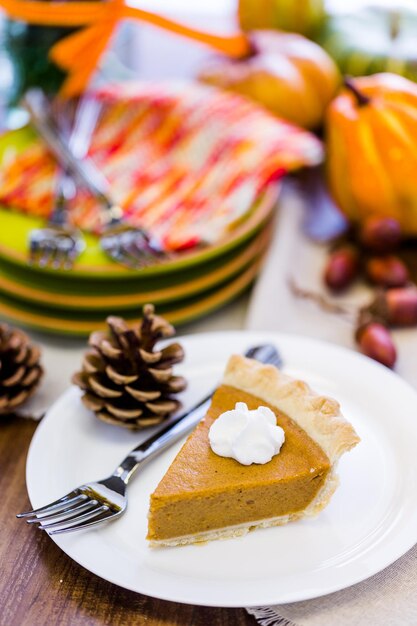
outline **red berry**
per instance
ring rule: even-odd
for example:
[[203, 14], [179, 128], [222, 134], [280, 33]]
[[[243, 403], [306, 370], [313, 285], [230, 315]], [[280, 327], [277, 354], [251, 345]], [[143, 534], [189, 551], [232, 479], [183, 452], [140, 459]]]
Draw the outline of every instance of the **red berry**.
[[398, 221], [391, 217], [375, 216], [371, 216], [362, 224], [359, 234], [359, 239], [364, 246], [372, 251], [382, 253], [389, 252], [397, 247], [401, 241], [401, 227]]
[[365, 267], [366, 273], [370, 281], [377, 285], [389, 288], [392, 287], [402, 287], [409, 281], [409, 273], [407, 268], [401, 259], [393, 255], [388, 256], [380, 257], [373, 257], [368, 260]]
[[324, 273], [324, 281], [329, 288], [334, 291], [341, 291], [348, 287], [353, 281], [357, 275], [359, 270], [359, 263], [358, 254], [356, 250], [348, 245], [335, 250], [330, 254]]
[[394, 326], [412, 326], [417, 325], [417, 287], [411, 286], [406, 288], [389, 289], [385, 294], [385, 303], [387, 323]]
[[371, 322], [359, 328], [356, 336], [359, 346], [364, 354], [390, 368], [394, 366], [397, 358], [396, 349], [388, 329], [383, 325], [377, 322]]

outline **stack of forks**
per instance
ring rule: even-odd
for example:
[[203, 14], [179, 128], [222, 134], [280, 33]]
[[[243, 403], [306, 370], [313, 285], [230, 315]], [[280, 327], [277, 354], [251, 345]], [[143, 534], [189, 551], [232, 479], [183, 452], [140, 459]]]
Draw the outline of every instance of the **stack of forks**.
[[88, 152], [92, 136], [100, 115], [100, 102], [87, 94], [80, 99], [75, 111], [72, 129], [68, 134], [64, 130], [68, 125], [71, 103], [67, 102], [51, 104], [41, 90], [30, 90], [24, 100], [24, 105], [29, 113], [31, 124], [43, 139], [61, 167], [61, 172], [58, 181], [54, 208], [45, 227], [32, 230], [29, 236], [29, 258], [31, 264], [42, 268], [63, 269], [70, 270], [78, 257], [85, 249], [85, 242], [81, 232], [70, 223], [68, 207], [68, 203], [75, 196], [76, 184], [84, 187], [98, 200], [102, 208], [100, 244], [105, 253], [118, 263], [133, 269], [142, 269], [167, 257], [154, 240], [142, 229], [134, 227], [123, 221], [123, 212], [120, 206], [112, 201], [109, 183], [88, 156]]

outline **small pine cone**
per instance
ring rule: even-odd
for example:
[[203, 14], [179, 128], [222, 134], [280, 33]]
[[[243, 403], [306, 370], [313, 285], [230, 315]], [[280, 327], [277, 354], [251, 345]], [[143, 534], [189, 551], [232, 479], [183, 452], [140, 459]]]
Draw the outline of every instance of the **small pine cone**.
[[110, 317], [107, 320], [109, 331], [92, 333], [89, 340], [90, 349], [85, 355], [82, 366], [82, 371], [73, 375], [73, 382], [84, 391], [82, 398], [84, 405], [95, 413], [102, 421], [132, 429], [138, 429], [160, 423], [176, 411], [180, 406], [180, 402], [172, 397], [186, 388], [185, 378], [173, 375], [173, 365], [182, 361], [185, 355], [180, 343], [171, 343], [161, 350], [155, 349], [155, 344], [161, 339], [175, 335], [175, 329], [162, 317], [155, 315], [153, 305], [144, 305], [142, 322], [130, 328], [122, 318]]
[[26, 334], [20, 330], [0, 323], [0, 415], [11, 414], [25, 402], [37, 389], [43, 374], [43, 369], [40, 363], [40, 349], [32, 344]]

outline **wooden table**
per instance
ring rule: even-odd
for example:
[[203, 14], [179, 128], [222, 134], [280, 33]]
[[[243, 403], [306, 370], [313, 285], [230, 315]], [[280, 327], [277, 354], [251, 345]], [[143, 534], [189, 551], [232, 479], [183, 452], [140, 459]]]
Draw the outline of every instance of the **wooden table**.
[[0, 418], [0, 491], [2, 500], [0, 518], [0, 626], [91, 626], [96, 625], [127, 626], [132, 625], [163, 626], [255, 626], [256, 622], [242, 609], [227, 609], [198, 607], [157, 600], [122, 589], [95, 576], [74, 562], [59, 549], [47, 535], [16, 519], [15, 514], [29, 507], [25, 484], [25, 464], [28, 447], [36, 426], [36, 422], [15, 418]]
[[[37, 424], [29, 420], [0, 418], [0, 491], [2, 498], [0, 513], [0, 626], [93, 626], [98, 625], [125, 626], [146, 624], [146, 626], [256, 626], [256, 621], [242, 609], [205, 608], [162, 601], [124, 590], [93, 575], [67, 557], [46, 535], [15, 518], [15, 514], [30, 507], [25, 485], [25, 462], [30, 441]], [[139, 64], [140, 78], [166, 78], [191, 75], [208, 52], [193, 45], [191, 55], [188, 42], [181, 38], [167, 37], [164, 31], [145, 29], [137, 39], [131, 34], [118, 42], [124, 57], [132, 66]], [[241, 327], [243, 313], [229, 315], [224, 308], [219, 316], [212, 315], [204, 326], [192, 325], [188, 332], [215, 330]], [[215, 16], [210, 14], [203, 19], [204, 28], [216, 30]], [[216, 16], [223, 29], [228, 16]]]

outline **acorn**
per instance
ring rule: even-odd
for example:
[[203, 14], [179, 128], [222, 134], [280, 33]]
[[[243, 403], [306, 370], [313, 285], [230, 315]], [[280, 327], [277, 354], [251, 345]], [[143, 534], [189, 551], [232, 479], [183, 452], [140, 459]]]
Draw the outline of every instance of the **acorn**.
[[386, 300], [387, 320], [390, 325], [397, 326], [412, 326], [417, 325], [417, 289], [414, 285], [409, 287], [400, 289], [400, 288], [388, 290], [385, 295]]
[[374, 215], [366, 219], [360, 228], [359, 233], [359, 239], [363, 246], [374, 252], [381, 253], [390, 252], [398, 247], [402, 238], [401, 227], [398, 221], [394, 218]]
[[388, 288], [393, 287], [403, 287], [409, 280], [409, 273], [407, 268], [401, 259], [394, 255], [388, 255], [381, 257], [372, 257], [367, 260], [365, 264], [365, 271], [369, 280], [376, 285]]
[[390, 289], [385, 292], [379, 293], [376, 297], [370, 308], [373, 314], [378, 315], [383, 318], [386, 323], [391, 326], [409, 327], [417, 325], [417, 287], [410, 285], [410, 287]]
[[390, 368], [394, 367], [397, 357], [396, 349], [390, 333], [386, 326], [378, 322], [371, 321], [360, 326], [356, 333], [356, 340], [363, 353], [367, 356]]
[[353, 246], [346, 245], [334, 250], [329, 257], [324, 272], [324, 280], [327, 286], [334, 292], [340, 292], [347, 288], [355, 279], [359, 271], [359, 258], [357, 250]]
[[360, 319], [363, 321], [371, 318], [389, 326], [396, 327], [409, 327], [417, 325], [417, 286], [411, 285], [403, 288], [394, 288], [377, 292], [376, 296], [369, 306], [363, 308], [360, 313]]

